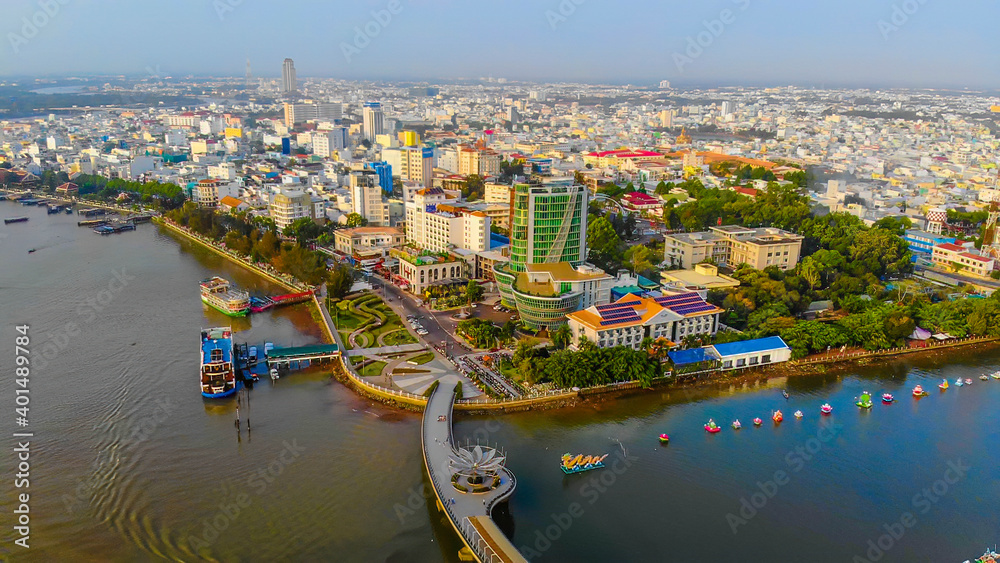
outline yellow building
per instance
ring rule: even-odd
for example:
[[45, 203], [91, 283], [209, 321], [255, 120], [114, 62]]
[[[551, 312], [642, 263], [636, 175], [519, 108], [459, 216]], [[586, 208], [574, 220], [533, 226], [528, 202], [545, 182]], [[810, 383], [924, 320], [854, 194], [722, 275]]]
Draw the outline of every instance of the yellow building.
[[776, 266], [783, 271], [793, 269], [798, 263], [804, 237], [776, 228], [762, 228], [754, 229], [731, 225], [727, 226], [712, 227], [709, 232], [669, 234], [665, 238], [665, 260], [683, 269], [692, 269], [697, 264], [708, 261], [721, 266], [735, 268], [742, 264], [746, 264], [756, 269], [762, 270], [769, 266]]

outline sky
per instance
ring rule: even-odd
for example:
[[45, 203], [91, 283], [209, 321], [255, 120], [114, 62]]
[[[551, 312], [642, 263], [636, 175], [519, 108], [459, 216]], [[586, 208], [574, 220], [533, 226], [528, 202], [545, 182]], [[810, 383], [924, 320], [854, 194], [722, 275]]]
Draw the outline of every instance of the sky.
[[161, 0], [0, 0], [0, 34], [0, 77], [106, 74], [180, 76], [243, 76], [248, 58], [255, 76], [277, 77], [284, 57], [293, 58], [299, 76], [381, 80], [439, 80], [491, 76], [523, 81], [653, 84], [669, 79], [674, 86], [736, 85], [965, 88], [993, 89], [1000, 85], [1000, 32], [1000, 4], [994, 0], [451, 0]]

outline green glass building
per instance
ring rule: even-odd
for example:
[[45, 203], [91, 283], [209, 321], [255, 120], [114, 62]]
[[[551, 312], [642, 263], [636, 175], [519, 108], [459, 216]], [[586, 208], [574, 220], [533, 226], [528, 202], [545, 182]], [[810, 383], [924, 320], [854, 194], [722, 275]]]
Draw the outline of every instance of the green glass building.
[[510, 226], [510, 262], [498, 264], [493, 269], [503, 304], [517, 309], [525, 324], [537, 330], [557, 327], [566, 322], [565, 314], [587, 307], [605, 294], [611, 278], [602, 271], [586, 265], [586, 236], [589, 193], [586, 187], [569, 182], [522, 183], [514, 186]]

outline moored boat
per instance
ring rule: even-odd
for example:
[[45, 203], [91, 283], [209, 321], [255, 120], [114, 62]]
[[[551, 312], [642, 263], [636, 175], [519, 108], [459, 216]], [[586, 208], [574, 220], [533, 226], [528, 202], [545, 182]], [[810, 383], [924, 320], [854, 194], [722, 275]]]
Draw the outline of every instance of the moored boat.
[[202, 396], [210, 398], [222, 398], [233, 394], [241, 387], [241, 382], [237, 380], [234, 364], [232, 331], [231, 327], [218, 327], [201, 330], [201, 368], [200, 379]]
[[832, 413], [833, 409], [833, 407], [828, 403], [826, 403], [820, 407], [821, 413], [825, 415], [828, 415]]
[[962, 378], [958, 378], [957, 380], [956, 378], [955, 385], [959, 387], [960, 387], [964, 385]]
[[967, 377], [964, 381], [965, 385], [971, 385], [972, 383], [972, 379], [968, 378]]
[[986, 375], [981, 375], [979, 379], [983, 381], [988, 381], [989, 379], [990, 378]]
[[201, 282], [200, 286], [202, 302], [226, 315], [234, 317], [245, 317], [250, 309], [250, 298], [247, 292], [232, 289], [229, 282], [221, 277], [216, 276]]
[[866, 409], [870, 409], [873, 405], [870, 394], [866, 390], [859, 398], [856, 402], [856, 404], [859, 408]]
[[884, 393], [881, 398], [883, 403], [888, 404], [890, 404], [895, 401], [894, 397], [893, 395], [888, 393]]
[[4, 221], [5, 224], [10, 224], [15, 223], [26, 222], [30, 219], [27, 217], [15, 217], [13, 218], [5, 218]]
[[573, 474], [604, 467], [604, 460], [608, 454], [599, 456], [583, 455], [582, 454], [574, 455], [570, 453], [566, 453], [562, 457], [560, 465], [561, 470], [566, 474]]
[[921, 397], [929, 394], [923, 389], [921, 385], [916, 385], [913, 390], [912, 393], [914, 397]]
[[777, 409], [772, 415], [772, 419], [775, 424], [779, 423], [783, 421], [783, 415], [781, 411]]

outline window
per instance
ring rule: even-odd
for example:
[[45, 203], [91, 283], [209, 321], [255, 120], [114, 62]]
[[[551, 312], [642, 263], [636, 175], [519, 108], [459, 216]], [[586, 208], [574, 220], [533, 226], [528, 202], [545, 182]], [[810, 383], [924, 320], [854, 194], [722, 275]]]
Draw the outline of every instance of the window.
[[771, 356], [770, 354], [766, 354], [761, 357], [761, 362], [765, 364], [771, 362]]
[[749, 358], [749, 364], [752, 365], [757, 365], [759, 362], [759, 358], [756, 356]]
[[745, 359], [742, 358], [737, 360], [736, 365], [738, 367], [744, 367], [746, 364], [746, 359]]
[[731, 360], [727, 360], [723, 362], [723, 367], [724, 369], [728, 369], [732, 368], [732, 362]]

